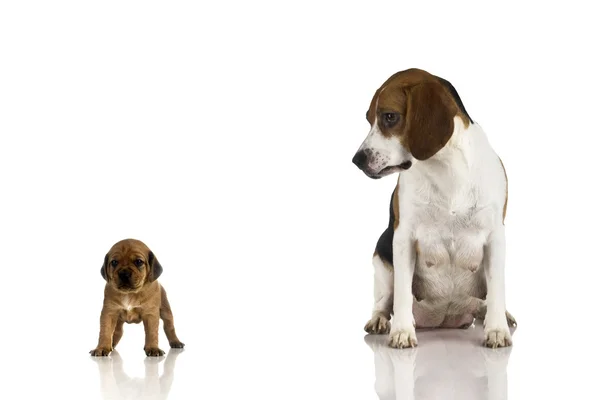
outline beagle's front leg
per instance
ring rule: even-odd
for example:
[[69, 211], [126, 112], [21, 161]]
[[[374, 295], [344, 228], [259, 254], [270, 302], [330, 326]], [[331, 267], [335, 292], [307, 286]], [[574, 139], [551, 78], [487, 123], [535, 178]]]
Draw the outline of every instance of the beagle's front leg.
[[500, 224], [495, 227], [490, 236], [484, 252], [484, 264], [487, 287], [487, 298], [486, 296], [487, 310], [484, 321], [485, 345], [493, 348], [510, 346], [512, 343], [511, 335], [508, 326], [505, 301], [505, 234], [504, 225]]
[[389, 345], [394, 348], [402, 348], [415, 347], [417, 342], [413, 312], [413, 303], [412, 284], [415, 265], [415, 250], [413, 241], [408, 232], [403, 232], [400, 230], [395, 232], [393, 243], [394, 285], [393, 317], [389, 339]]

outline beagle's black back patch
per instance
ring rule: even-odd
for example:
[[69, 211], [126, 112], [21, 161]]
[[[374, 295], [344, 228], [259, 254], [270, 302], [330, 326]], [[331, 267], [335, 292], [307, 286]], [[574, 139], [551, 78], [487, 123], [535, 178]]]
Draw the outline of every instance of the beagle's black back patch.
[[395, 220], [393, 204], [394, 199], [397, 185], [392, 194], [390, 202], [389, 217], [389, 223], [387, 228], [382, 234], [379, 239], [376, 246], [376, 252], [383, 261], [387, 263], [391, 266], [393, 265], [393, 250], [392, 244], [394, 233], [394, 224]]
[[452, 84], [448, 81], [442, 78], [438, 77], [436, 78], [448, 89], [459, 108], [461, 112], [465, 114], [471, 123], [473, 123], [474, 122], [467, 112], [458, 93]]

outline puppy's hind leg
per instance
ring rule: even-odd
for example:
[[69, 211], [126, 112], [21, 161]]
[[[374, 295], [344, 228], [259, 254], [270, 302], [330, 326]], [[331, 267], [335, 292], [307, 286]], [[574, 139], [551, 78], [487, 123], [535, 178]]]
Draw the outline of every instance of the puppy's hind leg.
[[177, 336], [175, 331], [173, 314], [172, 313], [165, 289], [161, 286], [161, 298], [160, 317], [163, 321], [164, 331], [168, 339], [171, 348], [182, 348], [186, 345], [180, 341]]
[[113, 348], [116, 347], [116, 346], [122, 337], [123, 333], [123, 329], [124, 321], [121, 319], [119, 319], [116, 324], [114, 333], [113, 334], [112, 344]]
[[390, 332], [390, 324], [389, 322], [393, 306], [393, 292], [394, 288], [393, 279], [393, 267], [385, 261], [376, 253], [373, 258], [374, 272], [374, 304], [371, 318], [366, 324], [364, 329], [367, 333], [376, 334], [385, 334]]

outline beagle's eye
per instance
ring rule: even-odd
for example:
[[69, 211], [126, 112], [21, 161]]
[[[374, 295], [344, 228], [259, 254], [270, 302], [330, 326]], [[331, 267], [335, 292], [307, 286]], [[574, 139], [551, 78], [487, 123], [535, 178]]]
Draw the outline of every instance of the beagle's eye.
[[384, 121], [386, 124], [386, 125], [390, 126], [396, 123], [398, 119], [398, 115], [395, 113], [384, 113], [383, 116]]
[[144, 264], [144, 261], [140, 259], [136, 259], [134, 262], [135, 266], [139, 268], [140, 267]]
[[118, 261], [116, 260], [112, 260], [110, 264], [111, 264], [112, 267], [116, 267], [118, 265]]

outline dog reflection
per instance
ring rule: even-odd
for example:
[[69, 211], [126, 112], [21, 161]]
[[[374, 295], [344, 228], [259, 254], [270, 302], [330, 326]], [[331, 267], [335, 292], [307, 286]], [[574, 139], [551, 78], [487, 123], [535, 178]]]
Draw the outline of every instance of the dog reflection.
[[374, 352], [376, 381], [375, 390], [380, 400], [428, 400], [432, 399], [483, 400], [507, 400], [507, 366], [511, 348], [490, 349], [483, 346], [480, 339], [483, 330], [480, 325], [464, 330], [433, 330], [420, 332], [418, 348], [400, 350], [389, 348], [386, 335], [367, 335], [364, 339]]
[[[144, 360], [145, 370], [145, 374], [144, 378], [131, 377], [126, 374], [123, 368], [123, 361], [116, 349], [112, 352], [110, 357], [92, 358], [98, 365], [102, 395], [104, 399], [157, 399], [167, 399], [174, 377], [174, 371], [176, 359], [184, 349], [170, 349], [166, 357], [149, 357]], [[159, 377], [159, 366], [164, 358], [163, 373]]]

